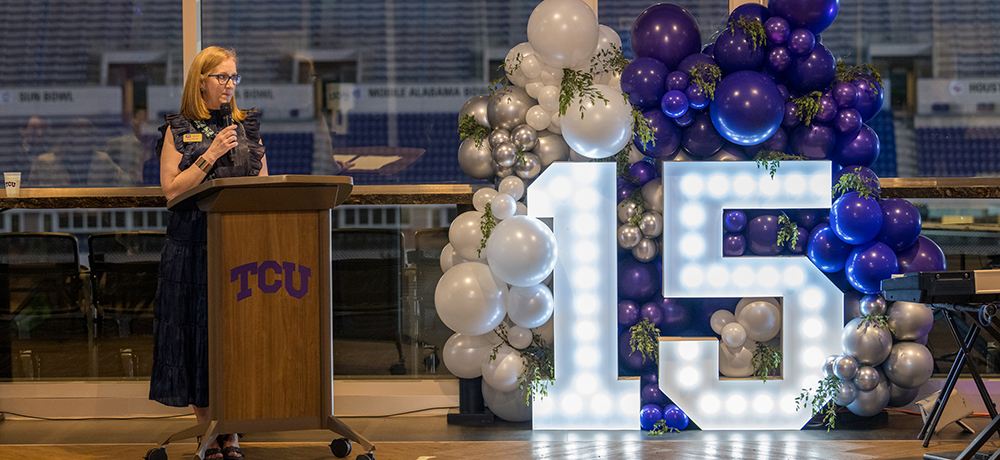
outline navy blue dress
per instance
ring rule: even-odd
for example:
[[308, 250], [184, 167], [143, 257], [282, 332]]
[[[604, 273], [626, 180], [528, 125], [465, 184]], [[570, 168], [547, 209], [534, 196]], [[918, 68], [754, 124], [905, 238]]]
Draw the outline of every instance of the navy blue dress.
[[[193, 206], [183, 209], [173, 207], [166, 232], [166, 241], [161, 256], [158, 284], [154, 307], [154, 345], [149, 398], [166, 405], [180, 407], [191, 405], [207, 407], [209, 403], [208, 378], [207, 285], [207, 215]], [[260, 173], [265, 148], [260, 144], [259, 111], [251, 108], [238, 128], [239, 144], [235, 152], [221, 157], [204, 180], [231, 177], [256, 176]], [[183, 171], [192, 166], [195, 160], [209, 148], [214, 137], [207, 132], [217, 133], [226, 126], [219, 111], [211, 111], [211, 118], [202, 121], [208, 129], [200, 129], [191, 121], [177, 114], [165, 115], [166, 124], [159, 129], [164, 135], [169, 124], [176, 149], [183, 155], [178, 168]], [[200, 142], [184, 142], [184, 134], [202, 134]]]

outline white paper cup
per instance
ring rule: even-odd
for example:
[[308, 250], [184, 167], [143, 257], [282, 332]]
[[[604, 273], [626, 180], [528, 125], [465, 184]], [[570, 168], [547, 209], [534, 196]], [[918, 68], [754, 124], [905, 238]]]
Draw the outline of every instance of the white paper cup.
[[19, 196], [19, 192], [21, 183], [21, 172], [5, 172], [4, 174], [6, 195], [8, 197], [15, 197]]

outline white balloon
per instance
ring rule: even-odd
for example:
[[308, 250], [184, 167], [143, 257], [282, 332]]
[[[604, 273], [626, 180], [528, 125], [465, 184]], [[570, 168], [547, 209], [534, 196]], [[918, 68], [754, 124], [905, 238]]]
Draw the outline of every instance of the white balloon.
[[546, 65], [543, 69], [540, 78], [543, 85], [560, 86], [564, 75], [564, 71], [563, 68]]
[[454, 256], [454, 249], [450, 241], [442, 250], [439, 261], [442, 272], [447, 272], [450, 268], [456, 264], [453, 258]]
[[767, 341], [775, 337], [781, 328], [781, 316], [777, 307], [769, 302], [760, 301], [747, 304], [740, 312], [737, 320], [744, 328], [749, 339], [756, 341]]
[[640, 191], [645, 209], [657, 212], [662, 214], [664, 210], [664, 193], [663, 189], [662, 178], [655, 178], [657, 179], [651, 180], [642, 186]]
[[525, 189], [523, 180], [515, 176], [510, 176], [501, 180], [500, 184], [498, 186], [498, 193], [505, 194], [510, 196], [515, 200], [520, 200], [524, 193], [524, 189]]
[[530, 43], [524, 42], [513, 47], [508, 53], [505, 59], [504, 66], [505, 71], [508, 78], [513, 85], [523, 87], [527, 82], [527, 77], [521, 68], [521, 64], [525, 57], [535, 54]]
[[486, 355], [481, 366], [484, 382], [499, 391], [505, 392], [512, 391], [519, 387], [518, 380], [523, 368], [523, 362], [519, 352], [504, 344], [497, 352], [495, 359], [491, 359], [489, 354]]
[[517, 209], [515, 215], [526, 216], [527, 216], [527, 208], [525, 204], [518, 201], [517, 205]]
[[484, 381], [481, 384], [484, 402], [493, 414], [502, 419], [511, 422], [524, 422], [532, 419], [532, 407], [526, 396], [527, 388], [523, 389], [519, 388], [508, 392], [502, 392], [495, 389]]
[[526, 123], [536, 130], [540, 131], [545, 129], [551, 124], [551, 116], [540, 106], [534, 106], [530, 108], [526, 114]]
[[496, 219], [503, 220], [511, 217], [515, 215], [517, 207], [516, 206], [516, 201], [510, 196], [506, 194], [499, 194], [492, 200], [491, 207], [492, 213]]
[[778, 299], [771, 297], [747, 297], [741, 299], [737, 304], [735, 308], [735, 315], [738, 319], [740, 313], [745, 307], [751, 303], [761, 301], [770, 303], [776, 307], [778, 307], [779, 303]]
[[543, 324], [543, 325], [533, 329], [533, 333], [538, 334], [546, 344], [552, 344], [554, 339], [554, 322], [550, 316], [550, 319]]
[[518, 326], [512, 326], [507, 330], [508, 340], [511, 346], [517, 349], [524, 349], [531, 345], [532, 341], [532, 334], [530, 330], [526, 328]]
[[505, 316], [508, 291], [507, 285], [493, 274], [488, 265], [479, 263], [463, 263], [453, 267], [441, 277], [436, 287], [434, 299], [437, 312], [443, 323], [454, 331], [469, 335], [479, 335], [487, 333], [498, 326]]
[[492, 346], [483, 335], [471, 336], [455, 332], [446, 342], [443, 349], [443, 357], [444, 363], [448, 370], [457, 377], [469, 379], [478, 377], [482, 375], [482, 364], [484, 357], [490, 353]]
[[486, 187], [478, 190], [474, 193], [473, 200], [474, 208], [481, 213], [485, 211], [485, 205], [492, 202], [492, 200], [499, 194], [496, 190]]
[[449, 229], [449, 239], [456, 253], [461, 257], [472, 262], [486, 257], [487, 253], [485, 250], [479, 252], [483, 236], [481, 228], [482, 211], [468, 211], [456, 217]]
[[[621, 39], [618, 33], [611, 28], [605, 25], [599, 25], [599, 39], [592, 56], [600, 56], [603, 52], [605, 57], [615, 51], [622, 52], [622, 46]], [[594, 76], [594, 82], [600, 84], [607, 84], [613, 76], [613, 72], [602, 72], [601, 69], [596, 69], [596, 73]], [[587, 70], [589, 71], [590, 61], [585, 61], [587, 64]]]
[[493, 346], [503, 343], [503, 339], [493, 329], [491, 331], [481, 335]]
[[629, 149], [628, 160], [630, 164], [636, 163], [645, 159], [645, 155], [636, 147], [634, 143], [629, 145]]
[[527, 28], [527, 36], [537, 56], [547, 64], [563, 68], [571, 68], [590, 56], [597, 45], [600, 35], [596, 14], [586, 3], [578, 0], [545, 0], [537, 5], [529, 17]]
[[553, 311], [553, 294], [543, 283], [530, 286], [513, 286], [509, 291], [507, 312], [510, 320], [520, 327], [535, 328], [543, 325], [551, 318]]
[[539, 106], [547, 112], [550, 113], [557, 111], [559, 107], [559, 94], [560, 90], [559, 86], [550, 85], [542, 87], [539, 91], [538, 98]]
[[[621, 91], [617, 91], [606, 85], [594, 85], [594, 89], [604, 97], [608, 102], [596, 97], [592, 102], [589, 98], [580, 99], [576, 97], [570, 104], [562, 121], [561, 128], [566, 142], [572, 149], [589, 158], [595, 159], [608, 157], [623, 149], [632, 139], [632, 106], [621, 95]], [[579, 116], [583, 108], [583, 118]]]
[[622, 92], [621, 85], [621, 74], [614, 74], [609, 77], [606, 85], [618, 92]]
[[[548, 131], [561, 137], [562, 132], [561, 127], [561, 116], [557, 113], [552, 113], [550, 120], [550, 124], [547, 128]], [[565, 139], [562, 140], [565, 142]], [[567, 148], [568, 150], [568, 143]]]
[[533, 81], [525, 84], [525, 90], [528, 95], [533, 98], [537, 99], [540, 91], [545, 85], [545, 84], [540, 81]]
[[722, 329], [721, 337], [726, 346], [735, 347], [743, 346], [747, 339], [746, 331], [740, 323], [736, 322], [732, 322], [725, 325]]
[[527, 79], [532, 80], [540, 78], [543, 65], [535, 55], [529, 55], [522, 58], [520, 64], [520, 69]]
[[517, 286], [530, 286], [543, 281], [554, 268], [557, 256], [556, 243], [553, 232], [540, 220], [525, 216], [515, 216], [496, 224], [487, 243], [486, 252], [493, 270], [499, 278], [510, 284]]
[[732, 322], [736, 321], [734, 314], [727, 310], [718, 310], [711, 315], [710, 322], [711, 327], [714, 332], [721, 335], [724, 326]]
[[[719, 363], [720, 373], [727, 377], [736, 378], [747, 377], [753, 374], [753, 368], [751, 364], [753, 349], [747, 346], [739, 347], [734, 349], [726, 346], [719, 346]], [[751, 344], [754, 348], [757, 344]]]

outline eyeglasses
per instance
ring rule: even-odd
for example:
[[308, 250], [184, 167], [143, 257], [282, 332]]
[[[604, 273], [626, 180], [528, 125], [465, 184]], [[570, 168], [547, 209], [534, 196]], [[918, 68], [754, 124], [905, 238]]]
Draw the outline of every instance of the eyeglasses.
[[228, 75], [224, 74], [211, 74], [207, 77], [215, 77], [220, 85], [226, 85], [230, 80], [233, 82], [234, 86], [240, 84], [242, 76], [239, 74]]

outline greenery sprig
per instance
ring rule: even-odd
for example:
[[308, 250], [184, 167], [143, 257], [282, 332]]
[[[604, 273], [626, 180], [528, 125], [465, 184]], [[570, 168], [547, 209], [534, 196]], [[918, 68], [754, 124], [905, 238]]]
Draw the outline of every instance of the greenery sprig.
[[632, 113], [633, 123], [633, 139], [637, 139], [647, 148], [655, 145], [655, 139], [652, 127], [651, 120], [645, 117], [639, 109], [633, 107]]
[[[883, 84], [881, 74], [875, 67], [868, 63], [855, 66], [849, 66], [841, 59], [836, 63], [835, 81], [840, 82], [851, 82], [861, 75], [866, 74], [874, 77], [881, 88]], [[875, 88], [877, 92], [879, 88]]]
[[855, 173], [846, 173], [839, 178], [838, 183], [833, 185], [832, 191], [835, 196], [844, 194], [853, 191], [857, 192], [862, 198], [871, 198], [876, 193], [869, 181]]
[[636, 204], [636, 210], [632, 217], [630, 218], [628, 223], [639, 228], [642, 216], [645, 212], [643, 204], [642, 189], [638, 187], [632, 191], [626, 201], [632, 202]]
[[626, 145], [623, 149], [616, 153], [613, 157], [616, 163], [617, 177], [625, 180], [638, 185], [638, 178], [631, 176], [631, 165], [629, 162], [629, 154], [631, 145]]
[[861, 317], [861, 320], [858, 325], [857, 329], [861, 329], [868, 326], [879, 328], [895, 336], [895, 332], [889, 323], [887, 315], [879, 315], [869, 314]]
[[812, 415], [823, 413], [823, 421], [826, 426], [828, 432], [835, 427], [836, 415], [836, 404], [834, 399], [838, 392], [841, 381], [837, 376], [833, 375], [820, 380], [814, 394], [812, 388], [803, 390], [795, 400], [796, 404], [796, 410], [807, 407], [811, 408]]
[[505, 325], [502, 323], [492, 331], [503, 340], [493, 348], [490, 357], [491, 361], [496, 359], [498, 351], [502, 346], [506, 345], [519, 352], [524, 366], [519, 377], [519, 389], [525, 391], [526, 405], [530, 405], [534, 395], [544, 398], [548, 395], [548, 388], [554, 381], [554, 349], [538, 334], [532, 334], [532, 343], [523, 349], [513, 348], [508, 339], [508, 335]]
[[648, 357], [658, 364], [658, 352], [659, 330], [645, 317], [642, 321], [630, 328], [631, 337], [630, 341], [631, 353], [638, 351], [642, 354], [644, 363]]
[[483, 139], [487, 139], [490, 133], [489, 128], [478, 123], [472, 115], [463, 115], [460, 120], [458, 130], [459, 135], [461, 140], [471, 137], [475, 140], [477, 148], [481, 148]]
[[624, 55], [622, 49], [617, 45], [612, 43], [610, 49], [603, 49], [591, 58], [590, 74], [595, 75], [602, 73], [606, 73], [621, 74], [625, 68], [630, 62]]
[[653, 429], [648, 432], [646, 436], [655, 436], [662, 435], [670, 433], [680, 433], [680, 430], [673, 427], [666, 426], [666, 421], [661, 419], [654, 423]]
[[595, 89], [593, 82], [593, 76], [589, 73], [566, 68], [561, 82], [561, 88], [559, 98], [559, 116], [565, 115], [571, 103], [575, 100], [580, 100], [580, 117], [583, 118], [584, 114], [584, 104], [587, 99], [591, 104], [595, 104], [598, 99], [603, 100], [606, 104], [611, 103], [603, 94]]
[[488, 239], [490, 236], [497, 223], [495, 218], [492, 212], [490, 203], [486, 203], [485, 205], [483, 214], [481, 218], [480, 227], [482, 234], [481, 245], [477, 252], [477, 257], [482, 257], [481, 252], [486, 247]]
[[710, 100], [714, 100], [714, 92], [718, 83], [721, 79], [722, 75], [721, 69], [716, 65], [704, 63], [699, 63], [692, 68], [689, 73], [691, 83], [696, 84], [699, 88]]
[[[506, 60], [498, 66], [497, 69], [500, 75], [497, 79], [493, 80], [490, 84], [490, 97], [492, 97], [496, 92], [505, 87], [512, 84], [507, 76], [506, 67], [507, 62]], [[511, 73], [515, 72], [519, 69], [523, 56], [519, 53], [514, 56], [514, 57], [511, 63]]]
[[761, 380], [766, 383], [772, 370], [777, 370], [782, 360], [782, 353], [778, 348], [772, 347], [762, 342], [758, 342], [751, 359], [751, 364], [753, 368], [753, 376]]
[[792, 100], [796, 107], [798, 117], [806, 126], [810, 125], [812, 120], [821, 110], [820, 98], [822, 97], [822, 93], [818, 91], [815, 91]]
[[757, 163], [758, 168], [765, 168], [769, 173], [771, 178], [773, 179], [780, 165], [780, 161], [796, 161], [805, 160], [805, 157], [797, 155], [793, 155], [773, 150], [759, 151], [754, 161]]
[[783, 246], [786, 242], [790, 242], [792, 247], [796, 247], [798, 243], [798, 227], [796, 223], [791, 221], [789, 217], [783, 213], [779, 217], [778, 221], [779, 225], [779, 229], [777, 243], [779, 246]]
[[731, 35], [735, 36], [735, 31], [736, 27], [742, 29], [753, 50], [756, 50], [765, 46], [767, 42], [767, 35], [762, 23], [758, 19], [746, 16], [742, 16], [737, 20], [729, 22], [727, 28]]

